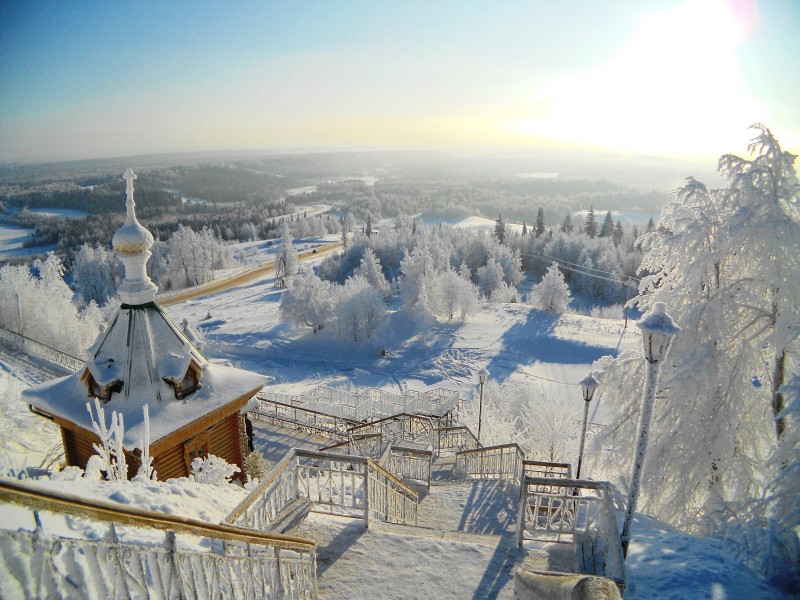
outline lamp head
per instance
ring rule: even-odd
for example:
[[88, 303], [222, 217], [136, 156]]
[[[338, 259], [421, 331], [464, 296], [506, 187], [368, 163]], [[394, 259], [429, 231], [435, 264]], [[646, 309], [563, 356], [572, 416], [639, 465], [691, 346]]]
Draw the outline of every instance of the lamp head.
[[489, 375], [489, 371], [485, 368], [481, 368], [481, 369], [478, 373], [479, 380], [481, 385], [483, 385], [488, 377]]
[[599, 381], [594, 377], [592, 373], [589, 373], [584, 379], [579, 382], [581, 386], [583, 398], [586, 402], [590, 402], [592, 399], [596, 389], [599, 385]]
[[665, 356], [672, 338], [680, 332], [681, 328], [675, 324], [673, 320], [666, 311], [666, 305], [662, 302], [656, 302], [648, 312], [637, 322], [637, 326], [642, 330], [645, 353], [647, 360], [652, 363], [659, 363]]

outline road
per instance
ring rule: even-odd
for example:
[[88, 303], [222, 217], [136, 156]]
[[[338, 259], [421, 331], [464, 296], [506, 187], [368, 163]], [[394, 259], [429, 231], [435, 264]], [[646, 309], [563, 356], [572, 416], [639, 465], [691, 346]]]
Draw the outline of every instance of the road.
[[[202, 285], [186, 289], [157, 299], [158, 304], [163, 307], [172, 305], [189, 300], [209, 295], [254, 281], [266, 275], [274, 270], [275, 262], [271, 261], [261, 265], [241, 271], [229, 277], [218, 279]], [[297, 255], [301, 263], [329, 253], [342, 247], [341, 242], [335, 242], [320, 247], [314, 250], [304, 252]]]

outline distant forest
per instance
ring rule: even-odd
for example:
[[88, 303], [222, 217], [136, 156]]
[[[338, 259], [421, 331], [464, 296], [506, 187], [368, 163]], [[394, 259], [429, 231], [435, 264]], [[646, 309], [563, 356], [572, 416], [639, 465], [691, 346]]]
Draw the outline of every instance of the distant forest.
[[[566, 215], [583, 210], [640, 210], [653, 213], [670, 199], [666, 193], [640, 190], [605, 180], [562, 180], [558, 178], [526, 178], [475, 162], [461, 162], [435, 153], [410, 155], [399, 153], [323, 153], [280, 155], [192, 164], [170, 164], [166, 157], [160, 166], [152, 166], [159, 157], [150, 157], [149, 164], [137, 167], [136, 195], [137, 215], [159, 240], [166, 241], [181, 224], [198, 232], [205, 226], [225, 242], [276, 238], [280, 219], [295, 214], [298, 205], [326, 204], [335, 218], [360, 227], [368, 221], [412, 215], [444, 220], [480, 215], [494, 219], [501, 213], [505, 221], [531, 224], [541, 210], [547, 227], [559, 227]], [[0, 168], [0, 204], [10, 209], [9, 221], [18, 226], [36, 229], [29, 246], [57, 244], [68, 260], [83, 243], [107, 245], [125, 215], [123, 167], [135, 159]], [[56, 208], [80, 210], [91, 214], [83, 218], [52, 218], [29, 212], [23, 209]], [[292, 191], [307, 187], [307, 191], [292, 196]]]

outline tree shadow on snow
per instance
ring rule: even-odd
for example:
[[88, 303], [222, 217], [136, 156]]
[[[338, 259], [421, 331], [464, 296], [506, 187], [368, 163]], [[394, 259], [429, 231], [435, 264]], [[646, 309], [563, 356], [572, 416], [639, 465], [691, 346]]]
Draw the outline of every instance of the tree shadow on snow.
[[531, 309], [525, 321], [516, 323], [507, 329], [500, 339], [500, 350], [487, 367], [493, 380], [502, 383], [521, 365], [529, 365], [539, 362], [563, 364], [585, 363], [590, 364], [599, 358], [614, 352], [614, 348], [594, 345], [572, 339], [563, 339], [556, 336], [555, 332], [562, 315], [543, 312]]

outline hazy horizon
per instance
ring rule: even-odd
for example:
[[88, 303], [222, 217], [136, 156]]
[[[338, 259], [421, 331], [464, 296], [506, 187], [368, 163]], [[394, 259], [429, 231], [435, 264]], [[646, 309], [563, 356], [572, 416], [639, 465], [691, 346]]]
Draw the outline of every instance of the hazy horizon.
[[0, 5], [0, 162], [47, 162], [195, 152], [294, 152], [388, 150], [467, 152], [575, 152], [705, 163], [726, 152], [745, 152], [752, 122], [765, 122], [788, 150], [800, 142], [800, 116], [792, 105], [800, 90], [798, 78], [785, 75], [800, 72], [800, 45], [794, 32], [800, 21], [800, 5], [790, 0], [679, 0], [596, 2], [454, 2], [232, 3], [174, 1], [169, 3], [32, 3], [11, 0]]

